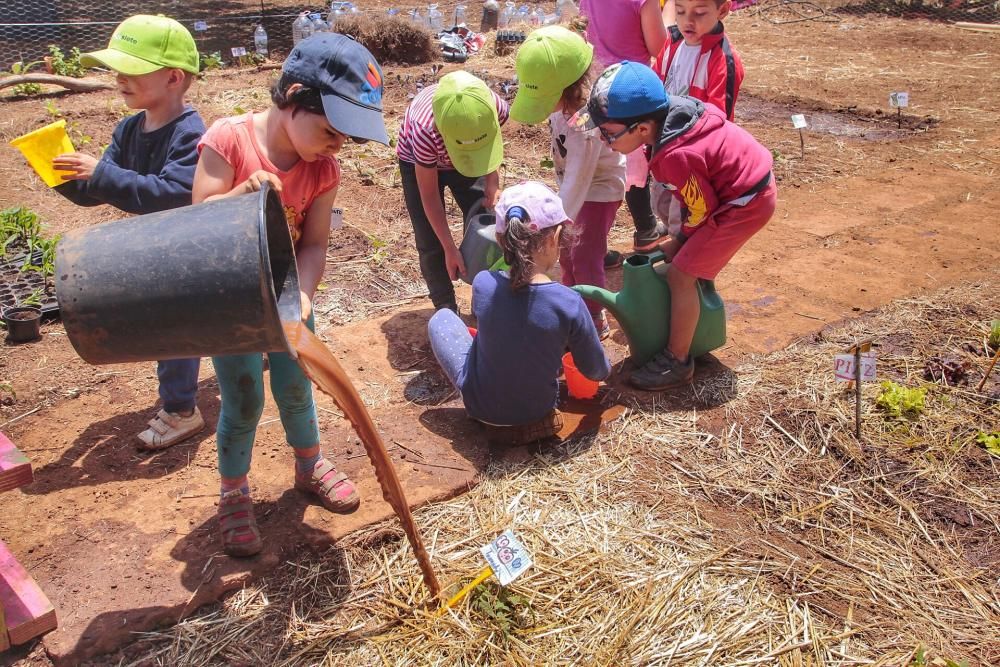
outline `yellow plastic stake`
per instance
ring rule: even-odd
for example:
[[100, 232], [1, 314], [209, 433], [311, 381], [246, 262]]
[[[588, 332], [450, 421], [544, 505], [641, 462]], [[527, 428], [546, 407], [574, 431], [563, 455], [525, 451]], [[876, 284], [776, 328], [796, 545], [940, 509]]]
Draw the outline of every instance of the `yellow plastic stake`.
[[66, 132], [66, 122], [63, 118], [53, 123], [11, 140], [10, 144], [18, 149], [24, 156], [40, 177], [49, 187], [53, 187], [66, 181], [64, 172], [55, 170], [52, 165], [52, 160], [60, 154], [75, 152], [74, 147]]
[[470, 592], [494, 574], [492, 568], [487, 565], [471, 582], [464, 587], [454, 596], [438, 611], [438, 616], [443, 615], [448, 609], [453, 607], [466, 597]]

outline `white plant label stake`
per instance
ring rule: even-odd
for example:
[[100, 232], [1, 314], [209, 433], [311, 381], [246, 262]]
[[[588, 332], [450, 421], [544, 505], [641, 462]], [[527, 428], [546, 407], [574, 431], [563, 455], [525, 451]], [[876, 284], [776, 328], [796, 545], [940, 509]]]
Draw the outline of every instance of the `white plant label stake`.
[[196, 32], [203, 32], [208, 30], [208, 26], [207, 22], [203, 21], [196, 21], [193, 26]]
[[342, 228], [343, 224], [343, 208], [335, 207], [331, 209], [331, 229], [336, 230]]
[[853, 381], [855, 385], [855, 437], [860, 440], [861, 434], [861, 383], [865, 381], [876, 381], [875, 353], [871, 349], [873, 341], [867, 340], [854, 345], [844, 354], [835, 355], [834, 368], [837, 381]]
[[237, 58], [246, 56], [247, 52], [245, 47], [231, 47], [231, 52], [233, 56]]
[[889, 96], [889, 104], [890, 108], [897, 108], [897, 119], [898, 129], [901, 129], [901, 109], [908, 106], [909, 96], [908, 92], [892, 92]]
[[795, 114], [791, 116], [793, 128], [798, 130], [800, 138], [800, 149], [801, 157], [804, 158], [804, 129], [808, 126], [804, 114]]

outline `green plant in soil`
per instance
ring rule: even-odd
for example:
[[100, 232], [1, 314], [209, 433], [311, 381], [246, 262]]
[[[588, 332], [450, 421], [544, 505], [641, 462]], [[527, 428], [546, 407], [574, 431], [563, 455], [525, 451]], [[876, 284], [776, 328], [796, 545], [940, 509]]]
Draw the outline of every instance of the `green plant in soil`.
[[505, 588], [490, 584], [481, 584], [474, 589], [471, 594], [471, 607], [481, 615], [492, 622], [506, 639], [511, 636], [515, 630], [528, 626], [534, 622], [534, 612], [528, 599]]
[[988, 337], [988, 344], [990, 348], [995, 350], [1000, 347], [1000, 319], [991, 321], [990, 330]]
[[40, 307], [45, 293], [43, 288], [36, 288], [26, 297], [20, 301], [19, 305], [23, 306]]
[[[16, 85], [11, 88], [13, 95], [18, 96], [29, 96], [41, 93], [42, 89], [40, 85], [33, 83], [24, 83]], [[20, 61], [16, 61], [11, 67], [10, 74], [15, 75], [21, 75], [29, 73], [29, 71], [42, 63], [42, 61], [35, 61], [27, 63]]]
[[916, 418], [924, 411], [927, 388], [922, 387], [913, 389], [908, 388], [891, 381], [882, 381], [880, 393], [876, 399], [876, 405], [885, 412], [887, 416], [898, 418], [904, 417], [911, 418]]
[[80, 62], [81, 51], [75, 47], [71, 48], [68, 57], [57, 45], [51, 44], [49, 47], [49, 54], [48, 64], [54, 74], [76, 78], [84, 77], [86, 69]]
[[203, 72], [219, 69], [223, 67], [223, 60], [220, 51], [216, 51], [211, 53], [204, 53], [200, 54], [200, 71]]
[[[60, 237], [46, 238], [42, 235], [41, 223], [36, 213], [25, 207], [14, 207], [0, 211], [0, 260], [25, 252], [26, 257], [20, 271], [36, 271], [46, 278], [54, 274], [55, 251]], [[39, 263], [33, 263], [32, 254], [40, 253]]]
[[980, 431], [975, 438], [976, 442], [984, 447], [989, 454], [1000, 458], [1000, 432], [990, 432]]

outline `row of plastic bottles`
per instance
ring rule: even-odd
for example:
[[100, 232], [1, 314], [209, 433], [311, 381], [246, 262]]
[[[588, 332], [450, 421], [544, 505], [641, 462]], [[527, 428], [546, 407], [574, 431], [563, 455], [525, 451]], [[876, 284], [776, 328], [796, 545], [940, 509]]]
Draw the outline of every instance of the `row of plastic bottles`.
[[[526, 4], [516, 8], [514, 0], [507, 0], [499, 13], [498, 27], [502, 29], [524, 26], [531, 26], [535, 27], [557, 23], [564, 23], [569, 21], [579, 13], [574, 0], [556, 0], [555, 13], [549, 15], [539, 6], [533, 12]], [[487, 0], [487, 4], [493, 3], [497, 0]]]
[[326, 21], [320, 13], [303, 12], [293, 21], [292, 28], [293, 45], [302, 40], [318, 32], [330, 32], [333, 26], [341, 17], [359, 14], [360, 10], [351, 2], [332, 2]]

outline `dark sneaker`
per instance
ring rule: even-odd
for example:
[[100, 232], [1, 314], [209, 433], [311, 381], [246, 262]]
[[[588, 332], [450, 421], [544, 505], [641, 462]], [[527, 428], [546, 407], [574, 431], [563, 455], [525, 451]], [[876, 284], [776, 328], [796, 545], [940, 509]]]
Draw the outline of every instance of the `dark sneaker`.
[[644, 253], [655, 251], [661, 242], [669, 236], [668, 226], [662, 222], [658, 221], [654, 229], [641, 231], [637, 230], [633, 235], [633, 247], [636, 252]]
[[621, 252], [614, 250], [609, 250], [605, 256], [604, 261], [604, 265], [605, 269], [610, 269], [622, 266], [624, 258]]
[[691, 384], [694, 372], [694, 362], [690, 355], [686, 363], [676, 359], [667, 349], [656, 355], [642, 367], [634, 371], [629, 378], [629, 382], [632, 386], [647, 391], [660, 391], [685, 385]]

